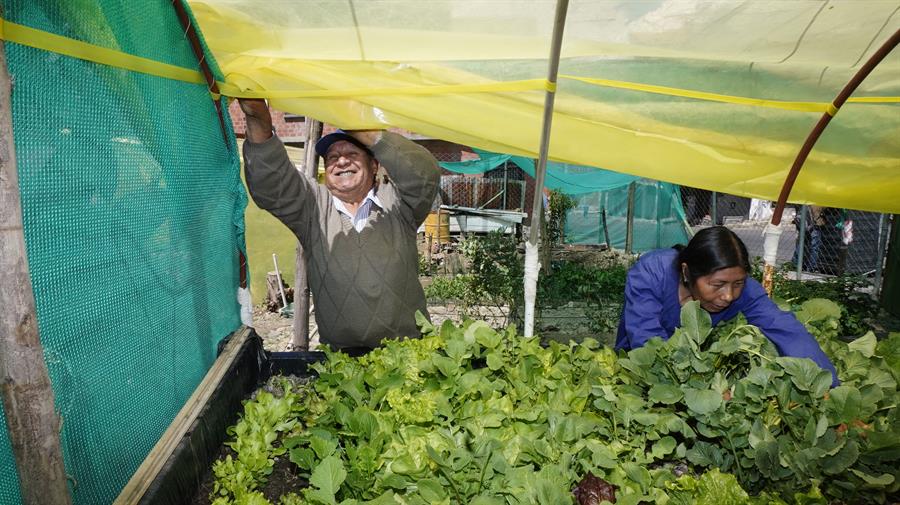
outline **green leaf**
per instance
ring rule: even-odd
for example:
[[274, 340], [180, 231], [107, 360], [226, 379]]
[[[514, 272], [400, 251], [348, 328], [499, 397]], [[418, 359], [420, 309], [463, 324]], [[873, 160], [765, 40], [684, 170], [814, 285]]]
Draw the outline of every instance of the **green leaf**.
[[824, 473], [832, 475], [840, 474], [855, 463], [859, 456], [859, 449], [858, 445], [855, 441], [849, 440], [834, 456], [826, 456], [820, 460]]
[[351, 430], [358, 435], [367, 439], [371, 438], [378, 429], [378, 421], [374, 414], [369, 409], [361, 408], [351, 414], [351, 415], [348, 419], [348, 425]]
[[661, 459], [672, 452], [675, 448], [677, 444], [675, 439], [670, 436], [665, 436], [653, 444], [651, 452], [655, 459]]
[[571, 503], [571, 496], [568, 491], [558, 483], [550, 481], [544, 478], [538, 478], [534, 488], [535, 496], [539, 505], [557, 505], [565, 503]]
[[[446, 353], [454, 362], [458, 366], [463, 360], [471, 355], [469, 347], [465, 341], [460, 339], [448, 339], [446, 342]], [[449, 320], [444, 323], [450, 323]], [[442, 373], [443, 369], [441, 369]]]
[[875, 353], [877, 343], [877, 339], [872, 331], [869, 331], [863, 336], [856, 339], [848, 344], [848, 349], [859, 352], [869, 359], [876, 354]]
[[704, 415], [714, 411], [722, 405], [723, 402], [722, 393], [712, 390], [702, 390], [691, 388], [686, 388], [684, 392], [685, 398], [685, 402], [690, 410], [698, 414]]
[[587, 447], [591, 453], [591, 464], [597, 467], [611, 469], [617, 467], [617, 455], [615, 451], [607, 445], [596, 440], [588, 439], [585, 442]]
[[289, 460], [304, 470], [311, 470], [315, 462], [315, 457], [313, 451], [307, 448], [296, 448], [289, 451]]
[[650, 389], [648, 393], [648, 400], [669, 405], [676, 403], [681, 400], [684, 395], [683, 391], [678, 387], [666, 384], [655, 384]]
[[699, 345], [703, 343], [711, 331], [712, 328], [711, 317], [709, 313], [700, 307], [700, 303], [696, 301], [690, 301], [682, 307], [680, 316], [681, 322], [681, 328], [692, 341]]
[[828, 399], [824, 401], [824, 405], [828, 413], [831, 424], [848, 423], [859, 417], [862, 406], [860, 393], [858, 389], [852, 386], [842, 385], [831, 390]]
[[723, 464], [724, 460], [722, 456], [722, 452], [720, 448], [710, 443], [699, 441], [690, 449], [686, 453], [687, 459], [692, 463], [699, 466], [719, 466]]
[[335, 456], [329, 456], [320, 462], [311, 475], [309, 481], [311, 486], [313, 486], [317, 489], [311, 493], [315, 498], [325, 503], [335, 503], [335, 496], [340, 488], [347, 475], [343, 465], [343, 461]]
[[449, 357], [438, 355], [432, 356], [432, 361], [436, 368], [446, 377], [454, 377], [460, 373], [460, 368], [457, 361]]
[[337, 447], [337, 441], [330, 438], [321, 438], [318, 436], [313, 436], [310, 440], [310, 446], [315, 451], [316, 455], [319, 459], [324, 459], [332, 454]]
[[795, 314], [798, 320], [805, 324], [813, 322], [822, 321], [831, 318], [840, 319], [841, 315], [841, 309], [839, 305], [831, 300], [820, 298], [814, 298], [806, 301], [802, 303], [800, 308]]
[[757, 468], [763, 476], [773, 480], [777, 480], [786, 472], [790, 473], [790, 470], [781, 467], [779, 456], [779, 448], [778, 443], [774, 440], [767, 440], [757, 444], [755, 456], [755, 463]]
[[772, 442], [775, 440], [770, 431], [763, 422], [761, 418], [757, 417], [754, 421], [748, 439], [749, 443], [752, 448], [757, 449], [760, 444], [764, 442]]
[[894, 482], [895, 478], [893, 475], [885, 473], [879, 476], [872, 476], [855, 469], [851, 469], [851, 472], [863, 480], [869, 485], [875, 487], [885, 487], [890, 485]]
[[404, 454], [394, 459], [390, 465], [390, 469], [393, 473], [401, 475], [414, 475], [419, 473], [423, 469], [423, 465], [418, 463], [410, 454]]
[[502, 369], [504, 367], [505, 363], [502, 357], [499, 353], [495, 352], [490, 352], [486, 357], [486, 362], [490, 370], [495, 371]]
[[427, 335], [433, 333], [435, 329], [434, 325], [431, 323], [421, 311], [417, 310], [415, 313], [415, 317], [416, 325], [420, 328], [423, 335]]
[[651, 477], [647, 468], [636, 463], [632, 463], [623, 463], [621, 466], [625, 473], [628, 479], [640, 485], [642, 492], [646, 492], [651, 483]]
[[486, 496], [482, 495], [475, 498], [469, 502], [469, 505], [505, 505], [505, 501], [495, 497], [491, 496]]
[[713, 469], [701, 476], [698, 480], [696, 489], [690, 501], [692, 503], [696, 505], [737, 505], [747, 503], [749, 499], [748, 495], [738, 482], [734, 475], [720, 472], [718, 469]]
[[443, 501], [447, 496], [447, 489], [438, 480], [426, 478], [417, 481], [416, 485], [421, 496], [424, 499], [429, 503], [434, 503]]
[[465, 333], [465, 341], [468, 343], [476, 342], [488, 349], [494, 349], [500, 345], [500, 337], [485, 321], [474, 321], [467, 329]]
[[828, 389], [832, 382], [832, 377], [831, 373], [822, 369], [814, 362], [807, 358], [783, 357], [777, 357], [776, 362], [783, 367], [785, 371], [790, 377], [793, 384], [802, 391], [807, 391], [816, 398], [821, 397]]

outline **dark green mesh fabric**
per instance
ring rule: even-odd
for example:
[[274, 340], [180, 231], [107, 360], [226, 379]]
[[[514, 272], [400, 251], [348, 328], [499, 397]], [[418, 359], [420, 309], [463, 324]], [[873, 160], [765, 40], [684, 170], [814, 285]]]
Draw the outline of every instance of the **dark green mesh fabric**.
[[[39, 327], [58, 409], [63, 419], [62, 441], [74, 504], [111, 504], [215, 360], [216, 344], [240, 325], [236, 292], [238, 284], [238, 250], [243, 248], [243, 209], [246, 202], [230, 123], [225, 141], [212, 101], [205, 87], [104, 66], [7, 42], [8, 65], [13, 82], [14, 131], [30, 270], [36, 297]], [[170, 64], [194, 69], [198, 67], [170, 1], [90, 0], [2, 0], [5, 17], [9, 21]], [[21, 500], [5, 422], [0, 439], [0, 504], [15, 504]]]

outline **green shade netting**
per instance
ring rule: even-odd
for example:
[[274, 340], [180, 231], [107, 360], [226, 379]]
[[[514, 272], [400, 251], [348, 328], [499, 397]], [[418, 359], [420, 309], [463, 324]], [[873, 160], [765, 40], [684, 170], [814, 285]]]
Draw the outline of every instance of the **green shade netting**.
[[[576, 206], [566, 214], [565, 241], [571, 244], [607, 244], [613, 248], [624, 249], [626, 240], [629, 185], [635, 184], [633, 230], [635, 242], [632, 246], [633, 251], [640, 252], [687, 242], [689, 238], [679, 189], [676, 185], [643, 179], [596, 168], [553, 162], [547, 162], [545, 184], [547, 188], [572, 196], [576, 202]], [[505, 154], [500, 154], [476, 149], [479, 159], [456, 162], [438, 162], [442, 168], [456, 173], [473, 175], [482, 174], [499, 167], [508, 162], [513, 162], [533, 178], [535, 171], [535, 163], [533, 159]], [[605, 210], [605, 226], [602, 215]]]
[[[638, 177], [616, 173], [601, 169], [554, 162], [548, 162], [546, 168], [545, 187], [570, 195], [576, 195], [601, 191], [606, 191], [628, 185]], [[534, 179], [535, 171], [535, 161], [529, 158], [504, 154], [499, 154], [475, 149], [481, 159], [458, 162], [439, 162], [440, 167], [453, 172], [463, 174], [481, 174], [501, 166], [508, 161], [514, 163]]]
[[[202, 379], [216, 357], [216, 344], [241, 325], [236, 295], [239, 280], [238, 251], [243, 248], [242, 213], [246, 202], [230, 122], [225, 140], [212, 100], [205, 86], [158, 78], [9, 43], [5, 45], [13, 85], [12, 108], [25, 234], [41, 339], [62, 424], [61, 439], [74, 504], [111, 504]], [[187, 68], [198, 67], [170, 1], [133, 2], [122, 0], [84, 1], [3, 0], [3, 11], [7, 20], [79, 40]], [[6, 427], [0, 431], [0, 504], [16, 504], [21, 500]]]
[[[831, 101], [867, 60], [900, 26], [897, 1], [876, 0], [676, 0], [572, 0], [568, 3], [548, 159], [731, 194], [775, 201], [797, 152]], [[399, 127], [427, 136], [491, 151], [536, 158], [539, 151], [548, 65], [556, 0], [369, 0], [361, 3], [342, 0], [279, 1], [235, 0], [189, 0], [225, 78], [224, 93], [269, 97], [274, 107], [347, 128]], [[900, 49], [895, 49], [865, 80], [831, 122], [809, 156], [790, 196], [793, 202], [884, 212], [900, 211]]]
[[[679, 188], [672, 184], [642, 179], [634, 182], [633, 252], [641, 252], [686, 243], [690, 239], [683, 209]], [[628, 185], [608, 191], [575, 196], [576, 206], [566, 214], [565, 241], [571, 244], [608, 244], [611, 248], [626, 249], [628, 197], [629, 190]]]

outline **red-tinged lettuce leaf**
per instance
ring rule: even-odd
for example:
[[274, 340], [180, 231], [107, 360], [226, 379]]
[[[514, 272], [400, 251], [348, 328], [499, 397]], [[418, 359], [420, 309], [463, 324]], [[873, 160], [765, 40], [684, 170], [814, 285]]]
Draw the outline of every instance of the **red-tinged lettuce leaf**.
[[604, 500], [612, 503], [616, 503], [615, 491], [618, 487], [596, 476], [589, 472], [578, 484], [572, 491], [579, 505], [598, 505]]

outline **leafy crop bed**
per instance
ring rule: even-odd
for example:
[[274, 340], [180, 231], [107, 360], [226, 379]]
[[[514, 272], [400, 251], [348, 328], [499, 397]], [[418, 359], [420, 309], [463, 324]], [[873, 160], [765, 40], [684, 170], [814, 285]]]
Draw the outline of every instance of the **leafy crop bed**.
[[601, 498], [625, 505], [643, 502], [681, 504], [882, 503], [897, 500], [900, 480], [900, 423], [897, 406], [900, 371], [900, 333], [878, 342], [871, 333], [847, 344], [835, 338], [841, 308], [826, 300], [810, 300], [801, 307], [797, 316], [815, 333], [838, 368], [842, 385], [831, 389], [831, 375], [806, 359], [781, 357], [759, 330], [739, 319], [712, 329], [708, 314], [692, 302], [682, 310], [682, 327], [667, 341], [653, 339], [644, 347], [620, 355], [593, 342], [541, 345], [537, 339], [517, 336], [513, 330], [498, 333], [481, 322], [425, 328], [424, 339], [392, 343], [359, 359], [336, 353], [317, 366], [318, 379], [308, 384], [283, 383], [284, 394], [260, 393], [246, 404], [242, 419], [230, 431], [232, 453], [215, 463], [214, 503], [265, 504], [266, 481], [273, 468], [286, 465], [310, 486], [282, 495], [280, 504], [539, 504], [600, 503]]

